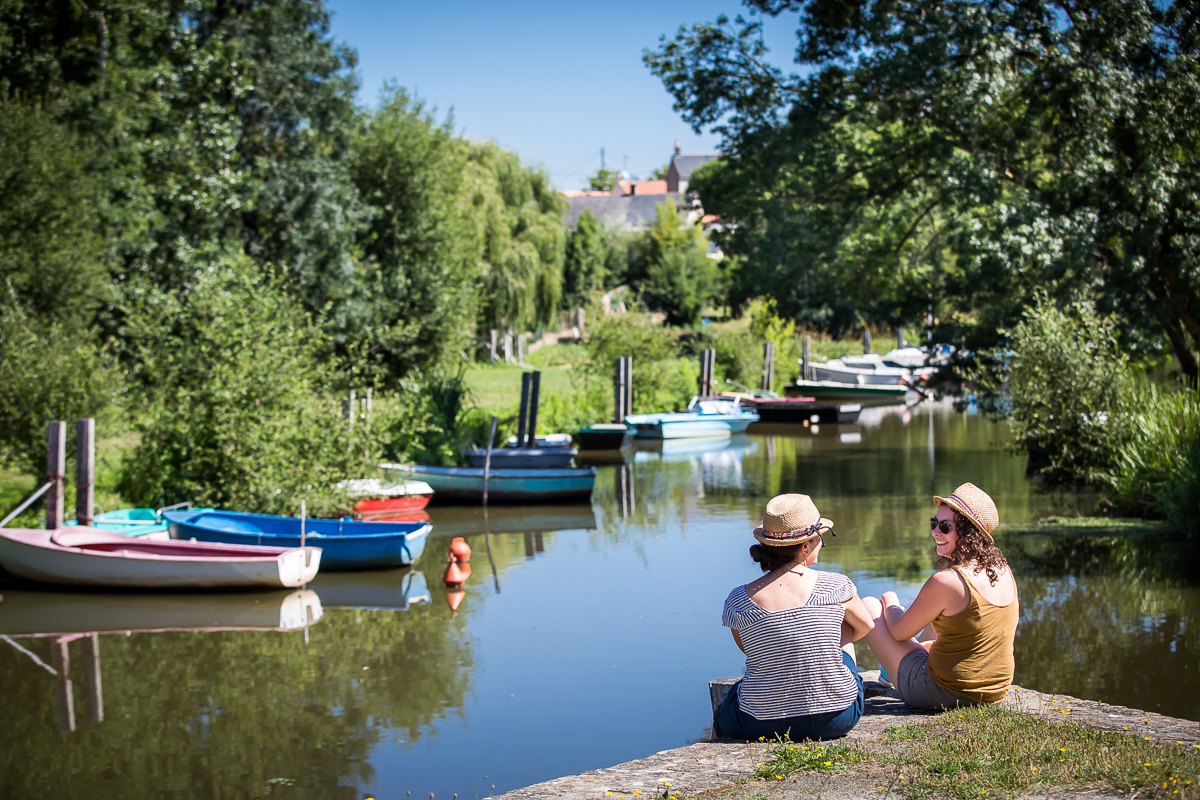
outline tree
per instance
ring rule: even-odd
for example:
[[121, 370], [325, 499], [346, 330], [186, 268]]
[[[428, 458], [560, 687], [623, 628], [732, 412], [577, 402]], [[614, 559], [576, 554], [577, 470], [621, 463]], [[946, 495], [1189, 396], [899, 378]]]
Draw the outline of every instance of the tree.
[[617, 173], [602, 166], [596, 173], [589, 178], [589, 189], [593, 191], [600, 191], [609, 192], [614, 188], [616, 181]]
[[717, 283], [716, 268], [713, 261], [707, 257], [708, 244], [703, 232], [698, 226], [681, 223], [674, 200], [669, 198], [657, 207], [655, 223], [645, 235], [646, 278], [643, 287], [645, 299], [651, 307], [666, 311], [669, 324], [693, 325], [698, 321], [705, 305], [712, 296]]
[[1153, 351], [1164, 335], [1187, 375], [1196, 378], [1198, 365], [1190, 349], [1200, 342], [1200, 274], [1195, 243], [1200, 241], [1200, 194], [1194, 191], [1200, 140], [1200, 74], [1194, 13], [1190, 6], [1123, 0], [1083, 8], [1071, 2], [929, 3], [868, 0], [849, 6], [834, 0], [750, 0], [751, 14], [800, 13], [796, 61], [811, 71], [787, 76], [764, 61], [760, 20], [739, 18], [685, 29], [644, 59], [672, 93], [685, 119], [697, 130], [714, 124], [724, 137], [725, 164], [698, 187], [706, 207], [733, 225], [723, 247], [745, 257], [757, 287], [792, 286], [776, 294], [783, 310], [801, 310], [809, 293], [819, 299], [815, 314], [838, 315], [829, 298], [844, 297], [853, 315], [910, 319], [931, 304], [958, 330], [994, 340], [1040, 284], [1058, 298], [1093, 295], [1101, 313], [1118, 312], [1126, 346]]
[[587, 209], [581, 213], [575, 229], [568, 235], [564, 269], [564, 296], [569, 307], [585, 305], [592, 292], [604, 285], [605, 264], [609, 254], [609, 247], [603, 230], [594, 214]]

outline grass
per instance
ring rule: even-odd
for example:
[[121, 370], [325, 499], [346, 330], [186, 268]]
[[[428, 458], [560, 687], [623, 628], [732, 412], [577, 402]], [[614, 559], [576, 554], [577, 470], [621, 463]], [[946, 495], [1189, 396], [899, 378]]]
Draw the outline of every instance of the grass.
[[[509, 365], [476, 365], [466, 373], [465, 379], [475, 405], [488, 413], [504, 416], [516, 414], [520, 405], [521, 374], [530, 369]], [[567, 366], [540, 367], [541, 374], [539, 394], [540, 405], [544, 405], [546, 397], [557, 394], [566, 395], [572, 392], [571, 368]], [[536, 355], [541, 355], [541, 350]]]
[[758, 769], [755, 777], [774, 783], [801, 772], [840, 772], [857, 765], [882, 776], [880, 791], [912, 797], [992, 798], [1061, 789], [1084, 791], [1103, 790], [1182, 800], [1200, 799], [1200, 749], [1140, 736], [1095, 730], [1073, 721], [1053, 722], [1002, 707], [949, 711], [925, 721], [887, 729], [881, 743], [871, 749], [855, 745], [778, 742]]

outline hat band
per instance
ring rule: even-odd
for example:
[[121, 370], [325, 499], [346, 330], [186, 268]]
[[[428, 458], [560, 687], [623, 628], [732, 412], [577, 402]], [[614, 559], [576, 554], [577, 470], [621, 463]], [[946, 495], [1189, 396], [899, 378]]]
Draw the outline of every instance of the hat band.
[[762, 534], [763, 537], [774, 540], [784, 540], [805, 538], [820, 531], [822, 527], [822, 521], [819, 517], [818, 520], [805, 528], [790, 531], [776, 532], [763, 529]]
[[985, 528], [978, 516], [964, 500], [955, 494], [951, 494], [948, 498], [956, 501], [963, 510], [982, 528]]

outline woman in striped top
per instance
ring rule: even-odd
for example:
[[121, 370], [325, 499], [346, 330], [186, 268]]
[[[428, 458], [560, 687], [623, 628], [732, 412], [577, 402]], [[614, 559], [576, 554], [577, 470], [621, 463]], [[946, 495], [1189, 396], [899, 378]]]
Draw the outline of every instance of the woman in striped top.
[[813, 569], [823, 545], [823, 533], [832, 531], [833, 523], [820, 515], [809, 496], [791, 493], [773, 498], [767, 505], [762, 525], [753, 531], [758, 543], [749, 552], [765, 574], [761, 578], [732, 590], [724, 605], [723, 624], [732, 629], [733, 640], [746, 655], [745, 676], [734, 685], [714, 715], [713, 736], [746, 739], [781, 736], [795, 739], [831, 739], [845, 736], [859, 720], [864, 708], [863, 683], [857, 673], [853, 643], [867, 634], [873, 624], [851, 581], [843, 575]]

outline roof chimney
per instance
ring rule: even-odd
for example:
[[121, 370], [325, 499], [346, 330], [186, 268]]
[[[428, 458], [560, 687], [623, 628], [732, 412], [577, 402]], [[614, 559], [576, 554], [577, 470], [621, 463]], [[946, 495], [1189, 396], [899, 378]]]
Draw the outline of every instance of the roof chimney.
[[674, 145], [674, 151], [676, 155], [679, 155], [681, 149], [679, 140], [675, 140]]

